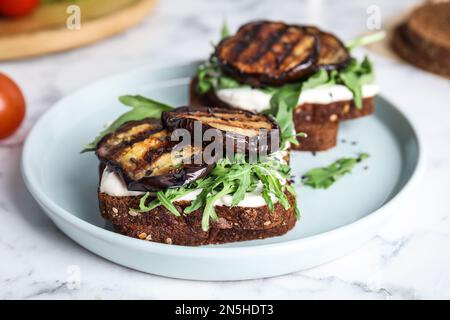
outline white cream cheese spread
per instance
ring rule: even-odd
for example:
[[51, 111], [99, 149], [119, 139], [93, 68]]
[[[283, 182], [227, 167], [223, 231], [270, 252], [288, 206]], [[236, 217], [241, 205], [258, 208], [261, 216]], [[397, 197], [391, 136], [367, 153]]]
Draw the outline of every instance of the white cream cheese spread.
[[[221, 89], [216, 91], [217, 97], [224, 102], [234, 107], [256, 112], [260, 112], [269, 108], [271, 95], [261, 90], [247, 87], [240, 87], [242, 88]], [[302, 91], [297, 105], [308, 103], [323, 104], [327, 104], [339, 101], [353, 100], [353, 94], [345, 85], [324, 85]], [[373, 97], [378, 93], [379, 89], [378, 85], [374, 84], [368, 84], [362, 86], [362, 94], [364, 98]]]

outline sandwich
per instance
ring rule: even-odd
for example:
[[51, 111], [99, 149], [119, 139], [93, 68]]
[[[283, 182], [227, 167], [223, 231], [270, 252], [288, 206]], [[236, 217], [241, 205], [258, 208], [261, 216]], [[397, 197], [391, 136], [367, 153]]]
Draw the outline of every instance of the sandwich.
[[273, 117], [242, 110], [200, 107], [182, 107], [176, 108], [139, 96], [124, 96], [119, 100], [133, 108], [117, 119], [91, 143], [83, 151], [94, 151], [99, 160], [100, 179], [98, 189], [99, 206], [102, 217], [111, 223], [116, 231], [124, 235], [144, 240], [169, 244], [194, 246], [260, 239], [282, 235], [294, 227], [299, 216], [294, 188], [291, 184], [288, 149], [282, 146], [287, 144], [280, 140], [280, 127]]
[[[375, 96], [378, 92], [378, 87], [374, 82], [374, 72], [372, 62], [366, 57], [360, 61], [351, 56], [350, 50], [360, 43], [356, 40], [346, 45], [337, 36], [313, 26], [298, 25], [267, 21], [254, 21], [241, 26], [235, 34], [230, 36], [225, 28], [221, 40], [217, 45], [209, 59], [199, 66], [197, 74], [191, 81], [190, 98], [190, 105], [215, 105], [224, 108], [236, 108], [273, 115], [280, 124], [281, 133], [285, 141], [290, 141], [294, 150], [315, 151], [325, 150], [335, 146], [338, 127], [341, 120], [354, 119], [374, 113]], [[307, 134], [298, 136], [299, 131]]]

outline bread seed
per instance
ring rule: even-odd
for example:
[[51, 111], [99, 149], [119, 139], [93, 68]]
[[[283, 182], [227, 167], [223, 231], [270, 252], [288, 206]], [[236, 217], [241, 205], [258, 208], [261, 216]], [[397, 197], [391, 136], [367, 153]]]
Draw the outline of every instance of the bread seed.
[[338, 117], [336, 114], [334, 114], [330, 115], [330, 118], [329, 118], [331, 122], [333, 122], [337, 121]]
[[113, 207], [112, 210], [114, 214], [118, 214], [118, 212], [119, 212], [117, 208]]
[[172, 244], [172, 239], [170, 238], [166, 238], [165, 242], [168, 244]]
[[150, 241], [152, 240], [152, 236], [150, 233], [145, 239], [145, 240]]
[[345, 104], [343, 109], [343, 113], [348, 113], [350, 110], [350, 105], [349, 104]]
[[271, 224], [271, 221], [268, 221], [264, 222], [264, 225], [267, 226]]
[[135, 210], [131, 209], [129, 211], [129, 215], [134, 217], [138, 215], [140, 213]]
[[140, 233], [138, 236], [139, 238], [143, 240], [147, 238], [147, 234], [143, 232], [144, 233]]

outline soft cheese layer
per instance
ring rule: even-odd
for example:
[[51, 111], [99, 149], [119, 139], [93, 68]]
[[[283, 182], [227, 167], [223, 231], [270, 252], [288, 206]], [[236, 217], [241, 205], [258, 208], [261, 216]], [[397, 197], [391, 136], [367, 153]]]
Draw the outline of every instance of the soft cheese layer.
[[[217, 90], [216, 93], [217, 97], [224, 102], [234, 107], [257, 112], [261, 112], [269, 108], [271, 95], [261, 90], [247, 87], [242, 87], [240, 88], [225, 89]], [[308, 103], [321, 104], [329, 104], [334, 102], [352, 100], [353, 98], [353, 94], [346, 86], [340, 85], [324, 85], [302, 91], [297, 105]], [[373, 97], [379, 92], [379, 87], [375, 84], [367, 84], [362, 87], [362, 94], [364, 98]]]

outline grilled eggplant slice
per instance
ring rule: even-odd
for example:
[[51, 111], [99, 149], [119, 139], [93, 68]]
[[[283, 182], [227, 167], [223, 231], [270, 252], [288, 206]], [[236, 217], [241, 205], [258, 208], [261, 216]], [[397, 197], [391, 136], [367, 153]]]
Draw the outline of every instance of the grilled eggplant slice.
[[165, 126], [171, 130], [182, 128], [187, 130], [195, 135], [195, 125], [196, 121], [200, 125], [202, 134], [209, 129], [218, 130], [223, 138], [222, 143], [225, 149], [227, 145], [227, 141], [232, 141], [234, 150], [241, 153], [256, 152], [262, 153], [265, 152], [270, 153], [278, 150], [280, 143], [279, 138], [280, 134], [279, 127], [273, 119], [265, 115], [257, 114], [247, 111], [235, 109], [196, 107], [181, 107], [172, 111], [164, 112], [162, 116], [162, 121]]
[[256, 87], [267, 85], [281, 85], [304, 78], [314, 72], [319, 50], [319, 42], [316, 35], [307, 32], [303, 26], [289, 25], [279, 22], [258, 21], [243, 25], [234, 36], [224, 39], [216, 48], [215, 55], [222, 70], [240, 82]]
[[342, 68], [347, 65], [351, 58], [350, 54], [348, 50], [342, 42], [334, 35], [330, 33], [325, 32], [316, 27], [310, 26], [305, 26], [304, 29], [309, 33], [317, 36], [320, 44], [320, 48], [316, 64], [319, 69], [332, 70]]
[[97, 155], [103, 163], [120, 174], [126, 183], [129, 190], [138, 191], [155, 191], [188, 184], [206, 175], [213, 168], [202, 161], [202, 148], [195, 148], [189, 145], [182, 148], [177, 148], [177, 142], [171, 140], [171, 132], [163, 128], [159, 121], [151, 120], [125, 123], [116, 131], [104, 137], [97, 147]]

